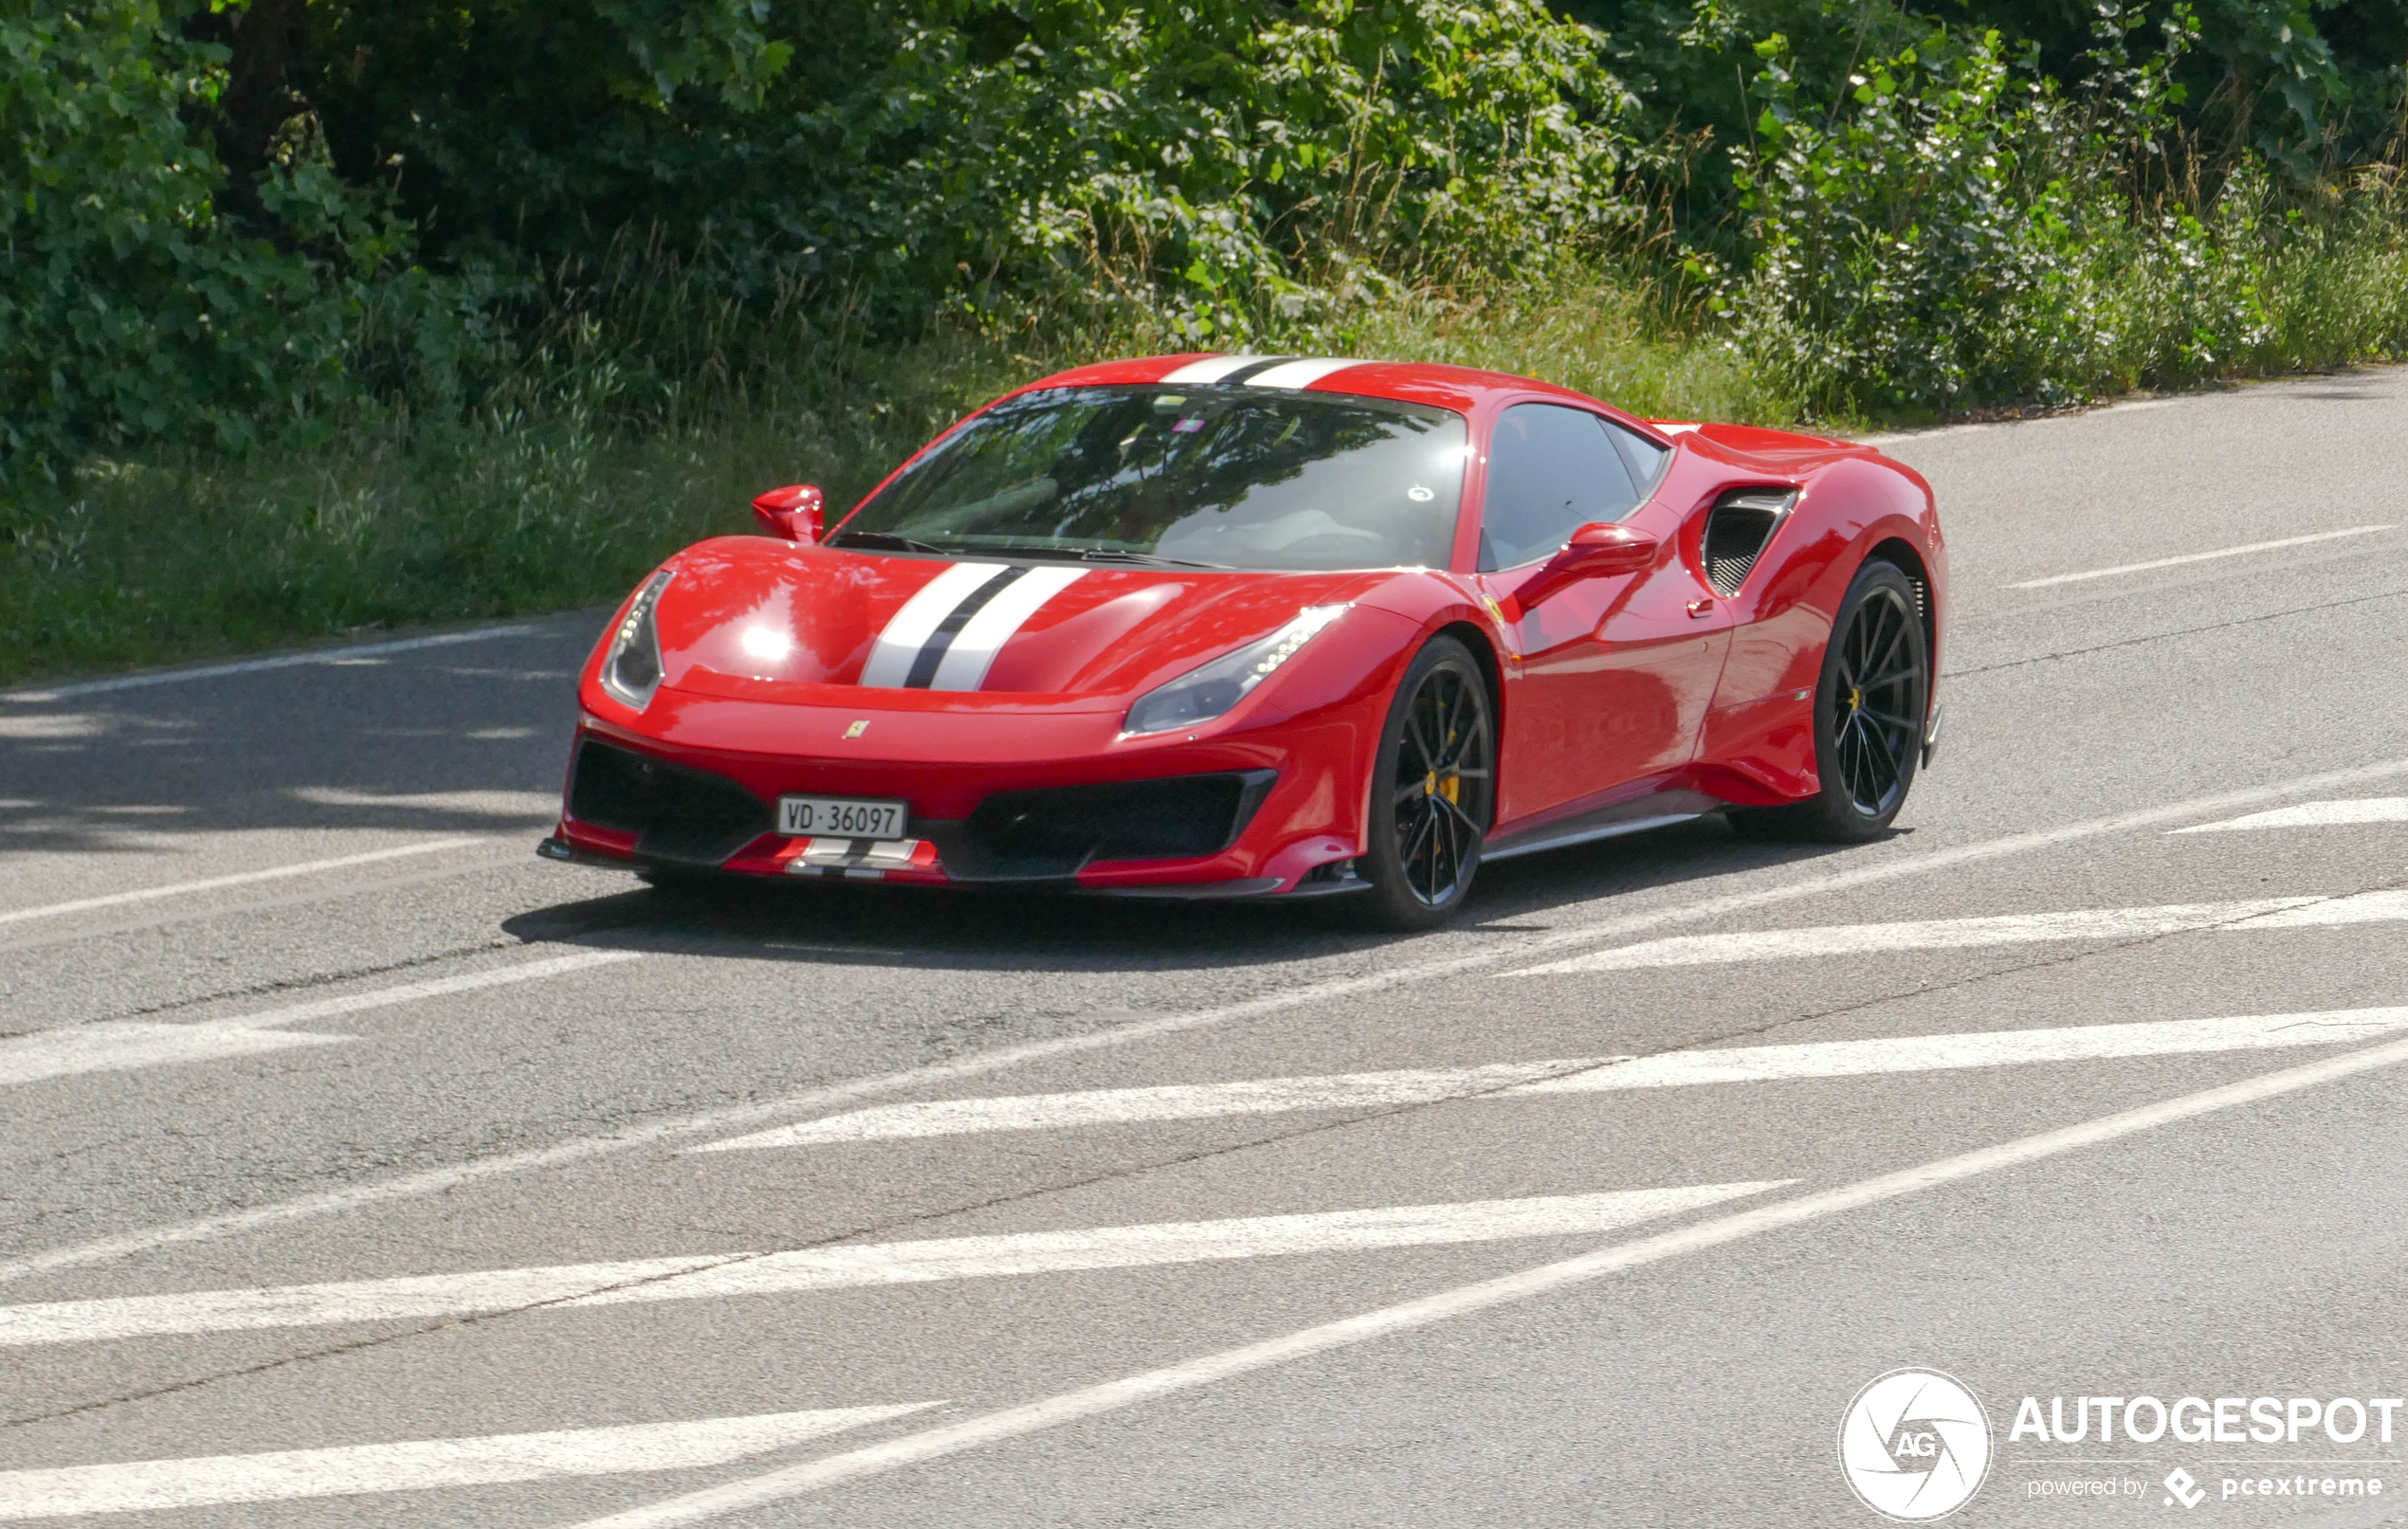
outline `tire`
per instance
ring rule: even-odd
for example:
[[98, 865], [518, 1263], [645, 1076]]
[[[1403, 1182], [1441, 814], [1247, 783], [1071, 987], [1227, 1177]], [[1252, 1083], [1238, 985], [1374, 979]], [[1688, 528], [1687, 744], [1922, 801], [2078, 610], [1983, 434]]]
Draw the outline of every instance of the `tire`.
[[1749, 837], [1831, 843], [1863, 843], [1886, 834], [1906, 801], [1919, 763], [1930, 683], [1929, 652], [1915, 587], [1902, 569], [1877, 559], [1864, 564], [1852, 582], [1833, 625], [1814, 701], [1818, 792], [1804, 801], [1777, 808], [1726, 810], [1733, 827]]
[[1493, 702], [1482, 669], [1462, 642], [1443, 635], [1428, 643], [1411, 663], [1392, 702], [1372, 774], [1366, 851], [1357, 864], [1370, 889], [1346, 900], [1350, 916], [1360, 924], [1399, 933], [1432, 929], [1453, 916], [1469, 893], [1493, 810], [1497, 738]]

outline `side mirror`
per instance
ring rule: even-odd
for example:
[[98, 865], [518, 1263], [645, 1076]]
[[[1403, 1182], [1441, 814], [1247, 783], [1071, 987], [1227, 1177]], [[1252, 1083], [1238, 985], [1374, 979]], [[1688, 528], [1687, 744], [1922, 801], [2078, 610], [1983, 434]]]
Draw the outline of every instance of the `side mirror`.
[[1508, 605], [1508, 619], [1518, 620], [1540, 604], [1579, 581], [1641, 573], [1654, 564], [1662, 544], [1659, 537], [1628, 525], [1601, 522], [1583, 525], [1575, 530], [1563, 548], [1517, 589]]
[[824, 496], [818, 487], [807, 484], [779, 487], [757, 496], [753, 502], [755, 517], [761, 529], [769, 535], [807, 545], [818, 543], [824, 529]]

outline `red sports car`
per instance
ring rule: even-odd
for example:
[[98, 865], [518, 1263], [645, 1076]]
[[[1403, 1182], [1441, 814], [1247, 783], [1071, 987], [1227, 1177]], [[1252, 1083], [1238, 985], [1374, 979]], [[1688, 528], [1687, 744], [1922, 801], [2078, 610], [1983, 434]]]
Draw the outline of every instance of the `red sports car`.
[[1932, 684], [1947, 585], [1943, 542], [1926, 482], [1869, 446], [1763, 428], [1641, 421], [1580, 393], [1521, 377], [1444, 366], [1193, 354], [1096, 365], [1048, 377], [985, 407], [931, 442], [831, 528], [816, 488], [779, 488], [755, 501], [763, 535], [708, 539], [675, 555], [633, 592], [585, 666], [563, 817], [544, 854], [671, 876], [701, 872], [1179, 897], [1338, 898], [1384, 927], [1427, 927], [1461, 905], [1480, 863], [1724, 810], [1745, 830], [1855, 841], [1886, 828], [1938, 739]]

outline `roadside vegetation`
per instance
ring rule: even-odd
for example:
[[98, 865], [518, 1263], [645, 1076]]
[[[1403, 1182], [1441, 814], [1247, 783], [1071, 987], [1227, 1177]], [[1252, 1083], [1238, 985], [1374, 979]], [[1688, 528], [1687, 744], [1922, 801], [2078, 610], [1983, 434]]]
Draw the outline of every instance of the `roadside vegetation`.
[[1544, 375], [1650, 414], [1852, 428], [2071, 407], [2111, 396], [2408, 355], [2408, 0], [1870, 4], [1870, 0], [483, 0], [439, 8], [339, 0], [0, 0], [0, 680], [190, 657], [374, 628], [605, 602], [684, 540], [745, 526], [754, 491], [813, 480], [843, 503], [965, 408], [1019, 379], [1109, 353], [1244, 348], [1449, 360]]

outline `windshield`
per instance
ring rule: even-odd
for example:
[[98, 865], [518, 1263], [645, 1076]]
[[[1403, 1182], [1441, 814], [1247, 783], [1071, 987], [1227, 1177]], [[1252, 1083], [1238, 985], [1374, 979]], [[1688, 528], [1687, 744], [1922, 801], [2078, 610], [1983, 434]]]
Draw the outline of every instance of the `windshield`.
[[1446, 410], [1358, 397], [1231, 388], [1092, 388], [1049, 390], [1010, 399], [970, 422], [885, 486], [830, 537], [830, 544], [880, 550], [983, 553], [1272, 571], [1319, 571], [1447, 564], [1456, 521], [1468, 433], [1464, 417]]

